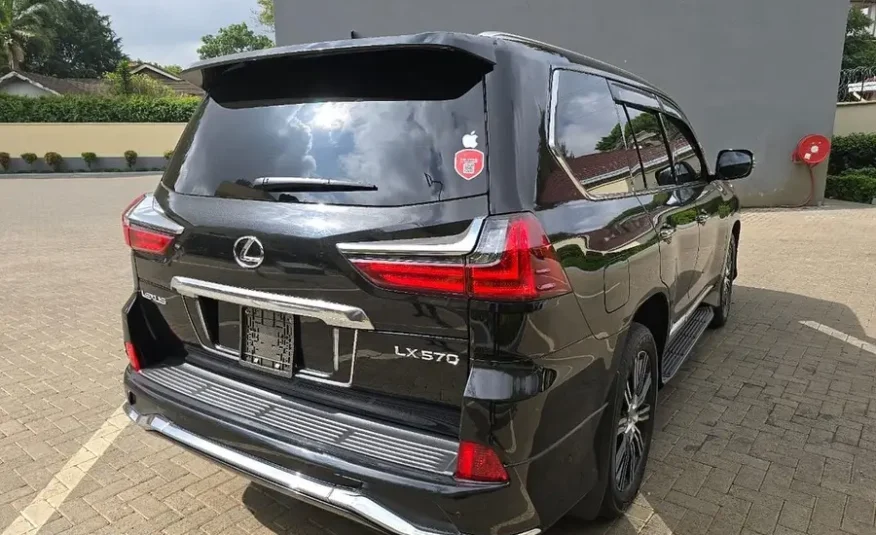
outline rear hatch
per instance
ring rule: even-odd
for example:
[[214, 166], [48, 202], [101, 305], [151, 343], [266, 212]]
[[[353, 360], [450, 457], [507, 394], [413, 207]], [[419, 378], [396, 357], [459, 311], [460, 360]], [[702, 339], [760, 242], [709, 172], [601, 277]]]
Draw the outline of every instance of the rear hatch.
[[484, 82], [492, 64], [457, 49], [418, 47], [271, 59], [226, 65], [205, 77], [208, 96], [183, 134], [154, 198], [153, 209], [182, 228], [171, 249], [162, 255], [134, 250], [134, 262], [141, 292], [164, 317], [190, 361], [266, 389], [294, 392], [297, 385], [357, 401], [362, 408], [377, 397], [459, 409], [468, 375], [468, 301], [463, 297], [382, 290], [365, 278], [355, 263], [383, 254], [381, 249], [412, 250], [439, 256], [461, 244], [471, 246], [488, 211], [487, 135]]

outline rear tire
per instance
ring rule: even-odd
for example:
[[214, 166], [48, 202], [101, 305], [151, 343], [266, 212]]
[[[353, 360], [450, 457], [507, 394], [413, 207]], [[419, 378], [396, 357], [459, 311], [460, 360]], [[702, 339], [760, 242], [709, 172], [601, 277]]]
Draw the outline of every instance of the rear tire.
[[730, 317], [734, 274], [735, 272], [737, 251], [736, 242], [736, 237], [731, 234], [723, 268], [721, 273], [719, 295], [719, 306], [713, 307], [714, 316], [710, 324], [710, 328], [718, 328], [724, 326]]
[[622, 515], [632, 502], [640, 489], [647, 462], [653, 431], [659, 379], [656, 345], [651, 331], [643, 325], [633, 322], [630, 327], [626, 343], [618, 369], [607, 414], [609, 418], [605, 440], [609, 442], [609, 453], [608, 476], [599, 515], [604, 518], [616, 518]]

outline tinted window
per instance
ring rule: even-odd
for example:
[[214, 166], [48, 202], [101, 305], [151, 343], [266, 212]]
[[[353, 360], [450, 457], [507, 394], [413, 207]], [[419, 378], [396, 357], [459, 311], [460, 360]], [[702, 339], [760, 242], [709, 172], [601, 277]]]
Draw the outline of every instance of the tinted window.
[[703, 178], [702, 174], [703, 164], [696, 148], [696, 143], [688, 128], [679, 120], [667, 115], [663, 115], [665, 129], [668, 142], [672, 152], [677, 182], [681, 184], [697, 181]]
[[[485, 117], [483, 83], [479, 81], [456, 98], [424, 100], [398, 98], [375, 100], [318, 99], [314, 102], [283, 103], [271, 101], [206, 101], [183, 135], [164, 178], [165, 184], [182, 194], [296, 202], [382, 206], [405, 205], [457, 198], [487, 193], [487, 170], [471, 180], [464, 180], [454, 169], [455, 154], [463, 148], [463, 136], [470, 147], [476, 141], [478, 150], [486, 151]], [[267, 192], [251, 188], [253, 180], [261, 177], [305, 177], [341, 179], [376, 185], [377, 191]]]
[[616, 107], [605, 79], [596, 76], [571, 72], [560, 72], [555, 125], [556, 150], [567, 163], [573, 175], [591, 195], [613, 195], [629, 193], [633, 190], [630, 172], [631, 158], [635, 158], [635, 153], [626, 147]]
[[646, 187], [651, 188], [674, 185], [675, 181], [660, 120], [660, 113], [650, 110], [640, 109], [626, 104], [625, 108], [628, 119], [626, 129], [630, 134], [630, 138], [635, 141], [638, 148], [642, 166], [640, 172]]

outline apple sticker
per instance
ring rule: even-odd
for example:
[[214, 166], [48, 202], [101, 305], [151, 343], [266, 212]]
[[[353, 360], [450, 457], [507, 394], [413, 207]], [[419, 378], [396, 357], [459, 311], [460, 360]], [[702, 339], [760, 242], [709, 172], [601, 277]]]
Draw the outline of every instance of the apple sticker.
[[485, 156], [483, 152], [477, 149], [478, 144], [477, 140], [478, 136], [474, 130], [470, 134], [463, 135], [462, 142], [464, 149], [457, 152], [454, 158], [454, 167], [457, 173], [465, 180], [472, 180], [481, 174], [485, 165]]

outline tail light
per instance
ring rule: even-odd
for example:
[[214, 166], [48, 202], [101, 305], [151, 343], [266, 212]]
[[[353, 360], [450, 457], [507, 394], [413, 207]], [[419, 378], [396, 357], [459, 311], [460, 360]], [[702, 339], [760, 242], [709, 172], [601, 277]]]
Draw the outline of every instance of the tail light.
[[491, 217], [485, 220], [481, 234], [473, 251], [458, 257], [431, 257], [413, 254], [383, 257], [350, 258], [351, 263], [372, 283], [382, 288], [417, 293], [440, 293], [488, 300], [511, 301], [536, 300], [569, 293], [571, 288], [553, 247], [535, 216], [528, 213]]
[[141, 369], [141, 365], [138, 353], [132, 342], [125, 341], [125, 350], [130, 364], [133, 370], [139, 372]]
[[125, 242], [132, 250], [153, 254], [166, 254], [176, 236], [182, 232], [182, 228], [154, 207], [152, 195], [143, 194], [137, 197], [124, 211], [122, 217], [122, 223]]
[[455, 478], [463, 480], [487, 482], [506, 482], [509, 478], [504, 466], [494, 450], [484, 445], [466, 441], [462, 441], [459, 445]]

